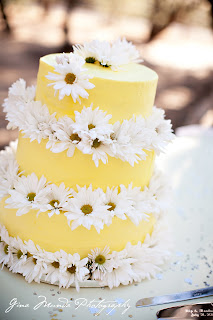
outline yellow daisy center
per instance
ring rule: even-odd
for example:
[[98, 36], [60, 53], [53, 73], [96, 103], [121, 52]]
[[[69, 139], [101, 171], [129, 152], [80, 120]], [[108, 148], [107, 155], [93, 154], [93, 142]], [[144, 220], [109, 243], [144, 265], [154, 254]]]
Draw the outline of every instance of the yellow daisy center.
[[115, 140], [115, 135], [112, 133], [110, 136], [111, 140]]
[[19, 259], [23, 256], [23, 252], [20, 250], [18, 250], [17, 255], [18, 260]]
[[94, 128], [95, 128], [95, 124], [94, 126], [92, 123], [88, 125], [88, 129], [90, 130]]
[[72, 274], [74, 274], [76, 271], [76, 266], [72, 265], [71, 267], [67, 268], [67, 271], [71, 273]]
[[34, 201], [34, 199], [36, 195], [36, 194], [32, 192], [33, 193], [28, 193], [27, 197], [28, 201], [31, 201], [29, 202]]
[[96, 60], [94, 57], [87, 57], [85, 60], [86, 63], [93, 63], [94, 64]]
[[4, 253], [7, 254], [8, 254], [8, 249], [9, 245], [7, 243], [4, 247]]
[[81, 140], [81, 138], [77, 135], [79, 134], [75, 133], [70, 136], [71, 141], [76, 141], [80, 142]]
[[93, 148], [97, 148], [101, 145], [101, 141], [97, 140], [99, 139], [97, 137], [93, 142], [92, 146]]
[[91, 205], [84, 205], [81, 207], [81, 211], [86, 215], [92, 213], [93, 209]]
[[33, 258], [33, 262], [36, 266], [37, 262], [37, 259], [35, 258]]
[[27, 254], [27, 258], [29, 258], [33, 255], [32, 254], [31, 255], [28, 251]]
[[110, 206], [110, 208], [108, 208], [108, 211], [113, 211], [116, 207], [116, 205], [114, 203], [110, 202], [106, 205]]
[[102, 255], [98, 255], [95, 259], [95, 263], [100, 264], [104, 264], [106, 260], [106, 258]]
[[52, 264], [53, 267], [58, 268], [59, 268], [60, 264], [58, 263], [60, 262], [54, 261]]
[[72, 73], [68, 73], [67, 75], [66, 73], [65, 79], [64, 79], [67, 84], [73, 84], [76, 78], [76, 75]]
[[48, 203], [54, 208], [58, 205], [59, 205], [59, 201], [57, 200], [52, 200]]
[[99, 63], [102, 67], [106, 67], [106, 68], [110, 67], [110, 65], [104, 64], [103, 65], [100, 61]]

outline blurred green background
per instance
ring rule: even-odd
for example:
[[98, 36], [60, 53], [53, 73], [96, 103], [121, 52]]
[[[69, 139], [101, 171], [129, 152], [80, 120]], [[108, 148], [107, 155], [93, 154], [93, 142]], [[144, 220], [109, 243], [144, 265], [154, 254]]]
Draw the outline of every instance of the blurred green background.
[[[28, 84], [35, 84], [39, 57], [52, 52], [70, 51], [72, 44], [94, 39], [105, 40], [114, 40], [120, 36], [124, 36], [135, 44], [140, 51], [146, 65], [154, 69], [159, 75], [159, 81], [156, 99], [156, 105], [165, 109], [167, 117], [172, 119], [174, 129], [180, 126], [198, 124], [208, 127], [213, 126], [213, 0], [187, 0], [183, 1], [175, 0], [66, 0], [62, 1], [52, 0], [1, 0], [0, 25], [1, 46], [0, 55], [1, 80], [0, 87], [0, 101], [6, 98], [8, 87], [20, 77], [24, 78]], [[0, 114], [0, 148], [8, 144], [10, 140], [17, 137], [17, 131], [7, 131], [5, 116], [1, 109]]]

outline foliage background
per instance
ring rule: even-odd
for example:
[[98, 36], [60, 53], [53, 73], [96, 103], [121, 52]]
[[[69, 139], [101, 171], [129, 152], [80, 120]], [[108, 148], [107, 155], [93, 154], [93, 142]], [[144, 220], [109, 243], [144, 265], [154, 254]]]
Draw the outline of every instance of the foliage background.
[[[1, 39], [0, 62], [1, 73], [0, 90], [0, 103], [7, 95], [8, 87], [20, 77], [24, 78], [28, 84], [35, 84], [39, 57], [46, 54], [54, 52], [70, 51], [72, 43], [79, 43], [96, 38], [100, 39], [113, 40], [120, 36], [124, 36], [138, 47], [146, 65], [154, 69], [159, 75], [159, 83], [156, 98], [156, 105], [165, 109], [167, 117], [172, 119], [174, 129], [180, 126], [194, 124], [201, 124], [208, 127], [213, 125], [213, 0], [207, 0], [115, 0], [29, 0], [0, 0], [1, 9], [0, 22], [0, 35]], [[17, 131], [7, 131], [5, 116], [0, 110], [0, 148], [8, 144], [10, 140], [17, 137]]]

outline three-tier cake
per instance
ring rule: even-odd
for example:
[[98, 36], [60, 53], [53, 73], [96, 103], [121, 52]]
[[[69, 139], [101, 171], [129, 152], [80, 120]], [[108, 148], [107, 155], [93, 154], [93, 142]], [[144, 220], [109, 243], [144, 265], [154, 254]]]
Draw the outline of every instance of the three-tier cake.
[[15, 82], [9, 90], [8, 98], [3, 102], [9, 129], [20, 128], [18, 142], [13, 143], [0, 153], [0, 263], [7, 266], [12, 272], [23, 274], [27, 281], [46, 281], [66, 288], [91, 283], [111, 287], [141, 281], [154, 275], [169, 256], [169, 241], [165, 214], [169, 200], [167, 184], [162, 174], [154, 169], [155, 155], [160, 153], [173, 138], [170, 121], [164, 119], [164, 110], [153, 107], [158, 77], [155, 72], [141, 64], [139, 53], [133, 45], [124, 39], [119, 39], [113, 43], [94, 41], [74, 46], [74, 53], [53, 54], [41, 57], [37, 81], [37, 86], [27, 87], [25, 81], [21, 79]]

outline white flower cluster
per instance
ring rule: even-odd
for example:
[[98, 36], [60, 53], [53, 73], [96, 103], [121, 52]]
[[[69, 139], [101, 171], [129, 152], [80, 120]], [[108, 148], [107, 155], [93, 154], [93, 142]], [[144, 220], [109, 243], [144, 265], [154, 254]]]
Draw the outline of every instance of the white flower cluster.
[[118, 70], [120, 66], [130, 63], [138, 63], [144, 61], [140, 57], [140, 53], [132, 43], [123, 38], [124, 39], [118, 39], [111, 44], [109, 42], [105, 41], [94, 40], [90, 42], [85, 42], [84, 45], [77, 45], [73, 46], [74, 52], [75, 54], [80, 56], [88, 63], [94, 63], [97, 61], [101, 66], [106, 67], [110, 67], [113, 71]]
[[49, 86], [53, 85], [55, 90], [55, 95], [58, 90], [59, 92], [59, 100], [63, 99], [66, 94], [67, 97], [71, 95], [75, 104], [77, 99], [80, 104], [81, 102], [80, 97], [84, 98], [88, 98], [89, 94], [85, 89], [91, 89], [96, 86], [88, 81], [93, 78], [85, 72], [88, 70], [82, 67], [85, 63], [84, 59], [78, 55], [72, 53], [66, 54], [64, 53], [56, 57], [56, 63], [54, 73], [48, 71], [47, 79], [55, 81], [49, 84]]
[[106, 247], [102, 250], [98, 248], [92, 249], [88, 257], [81, 259], [79, 253], [69, 254], [62, 250], [53, 253], [43, 250], [31, 240], [23, 242], [19, 237], [15, 238], [9, 236], [8, 232], [4, 226], [0, 225], [0, 263], [3, 269], [5, 264], [13, 273], [21, 273], [29, 283], [33, 281], [40, 283], [40, 281], [48, 282], [52, 284], [56, 284], [60, 287], [68, 288], [74, 285], [79, 292], [80, 284], [94, 280], [101, 286], [118, 287], [120, 284], [127, 285], [133, 281], [138, 282], [155, 276], [157, 272], [161, 271], [160, 267], [167, 261], [170, 255], [171, 240], [169, 234], [168, 229], [164, 222], [160, 220], [156, 224], [155, 228], [151, 236], [147, 235], [144, 243], [138, 242], [137, 246], [127, 242], [125, 249], [119, 252], [114, 251], [110, 254], [110, 248]]
[[164, 110], [154, 107], [151, 115], [145, 119], [140, 116], [121, 122], [117, 122], [113, 124], [108, 123], [112, 116], [107, 114], [98, 108], [94, 109], [90, 106], [89, 108], [84, 107], [81, 112], [75, 111], [75, 121], [66, 116], [56, 119], [55, 114], [50, 115], [47, 107], [38, 101], [34, 101], [36, 91], [32, 88], [26, 88], [26, 82], [22, 79], [15, 82], [9, 90], [9, 97], [3, 102], [4, 110], [7, 114], [6, 118], [9, 122], [9, 127], [14, 128], [18, 127], [24, 134], [24, 136], [31, 139], [31, 141], [36, 140], [40, 143], [42, 139], [49, 139], [46, 145], [53, 153], [58, 153], [67, 150], [67, 156], [72, 157], [76, 147], [85, 154], [92, 154], [92, 159], [98, 167], [100, 159], [105, 164], [108, 160], [108, 155], [129, 162], [132, 166], [139, 161], [145, 159], [147, 155], [146, 150], [153, 150], [158, 154], [165, 149], [166, 145], [174, 138], [171, 128], [171, 120], [164, 120]]
[[54, 214], [64, 213], [72, 230], [79, 226], [83, 226], [89, 230], [93, 225], [99, 233], [105, 224], [110, 225], [114, 216], [124, 220], [128, 218], [137, 226], [141, 220], [148, 220], [150, 212], [158, 216], [161, 211], [166, 209], [168, 197], [169, 188], [163, 179], [162, 174], [155, 173], [150, 182], [149, 187], [145, 187], [143, 191], [138, 187], [120, 185], [118, 192], [118, 187], [114, 188], [107, 188], [106, 193], [100, 188], [93, 190], [91, 186], [77, 187], [77, 191], [65, 187], [64, 182], [59, 186], [48, 183], [43, 175], [40, 179], [33, 173], [27, 176], [20, 173], [15, 158], [14, 152], [8, 147], [6, 151], [1, 151], [0, 154], [1, 165], [3, 169], [0, 173], [0, 199], [9, 195], [5, 201], [7, 208], [12, 208], [17, 209], [17, 216], [28, 213], [32, 209], [37, 210], [38, 214], [41, 212], [48, 212], [49, 218]]
[[87, 266], [88, 258], [80, 260], [80, 255], [76, 253], [72, 255], [67, 253], [62, 250], [54, 253], [48, 252], [35, 245], [32, 240], [26, 241], [23, 242], [19, 237], [16, 238], [10, 237], [5, 227], [0, 225], [0, 262], [2, 266], [7, 265], [12, 272], [22, 274], [29, 283], [33, 281], [40, 283], [41, 279], [52, 283], [59, 282], [59, 286], [62, 287], [67, 288], [74, 284], [79, 291], [79, 282], [83, 281], [89, 273]]
[[14, 144], [14, 142], [10, 144], [10, 147], [6, 147], [6, 149], [1, 151], [0, 154], [0, 199], [7, 195], [8, 195], [8, 190], [13, 189], [14, 185], [18, 178], [19, 174], [19, 168], [17, 163], [15, 159], [15, 153], [17, 146], [17, 140]]

